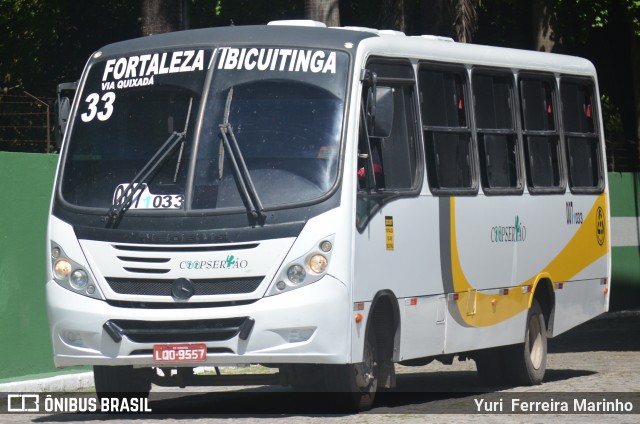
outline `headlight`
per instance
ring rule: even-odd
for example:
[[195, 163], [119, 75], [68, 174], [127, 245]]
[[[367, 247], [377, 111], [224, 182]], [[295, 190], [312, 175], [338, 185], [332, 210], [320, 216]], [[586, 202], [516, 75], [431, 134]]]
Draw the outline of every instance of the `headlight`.
[[93, 279], [87, 266], [77, 262], [70, 258], [65, 252], [62, 247], [55, 242], [51, 240], [51, 271], [55, 282], [60, 286], [66, 289], [82, 295], [97, 299], [104, 299], [94, 280]]
[[287, 272], [287, 276], [289, 280], [293, 283], [298, 284], [304, 281], [304, 280], [306, 276], [306, 272], [302, 266], [296, 264], [288, 268]]
[[315, 254], [309, 258], [308, 265], [311, 270], [312, 271], [317, 274], [320, 274], [324, 272], [328, 264], [328, 262], [325, 256], [319, 254]]
[[268, 296], [276, 295], [300, 288], [313, 283], [322, 279], [329, 270], [329, 266], [333, 252], [335, 235], [330, 235], [319, 240], [311, 246], [309, 251], [288, 261], [275, 276], [271, 285], [266, 294]]
[[83, 290], [87, 287], [88, 283], [88, 275], [84, 270], [78, 269], [71, 273], [69, 280], [70, 285], [75, 289], [79, 291]]
[[320, 247], [321, 250], [326, 253], [330, 251], [332, 249], [332, 245], [331, 241], [327, 240], [326, 240], [322, 242], [321, 242], [319, 247]]
[[67, 278], [71, 273], [72, 267], [69, 261], [65, 259], [60, 259], [55, 262], [53, 270], [54, 276], [58, 279], [62, 280]]

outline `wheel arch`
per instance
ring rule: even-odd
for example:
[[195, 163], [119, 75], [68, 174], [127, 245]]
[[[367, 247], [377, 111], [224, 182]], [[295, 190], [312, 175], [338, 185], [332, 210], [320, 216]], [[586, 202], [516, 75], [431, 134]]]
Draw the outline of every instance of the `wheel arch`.
[[380, 380], [382, 387], [395, 387], [395, 376], [393, 363], [399, 359], [400, 336], [401, 321], [398, 300], [394, 293], [390, 290], [381, 290], [374, 296], [368, 317], [365, 335], [371, 331], [375, 333], [376, 344], [380, 357]]
[[547, 328], [547, 334], [549, 335], [553, 334], [553, 323], [555, 312], [555, 299], [554, 286], [550, 275], [545, 273], [538, 276], [534, 285], [533, 292], [534, 292], [529, 301], [529, 309], [534, 299], [537, 300], [542, 310]]

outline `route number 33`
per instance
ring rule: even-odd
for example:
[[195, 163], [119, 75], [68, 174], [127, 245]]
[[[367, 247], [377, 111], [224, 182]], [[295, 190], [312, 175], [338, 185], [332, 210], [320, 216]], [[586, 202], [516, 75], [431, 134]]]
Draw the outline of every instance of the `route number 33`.
[[[116, 97], [114, 92], [107, 92], [100, 97], [98, 93], [90, 93], [85, 100], [85, 103], [88, 103], [88, 111], [80, 115], [83, 122], [89, 122], [96, 118], [101, 121], [105, 121], [109, 119], [113, 112], [113, 104]], [[102, 109], [98, 111], [98, 106], [101, 99], [103, 103]]]

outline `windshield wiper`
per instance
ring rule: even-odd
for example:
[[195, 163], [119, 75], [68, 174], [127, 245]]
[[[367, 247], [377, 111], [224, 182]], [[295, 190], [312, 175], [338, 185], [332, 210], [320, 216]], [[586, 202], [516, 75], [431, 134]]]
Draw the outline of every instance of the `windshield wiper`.
[[[180, 132], [173, 131], [164, 143], [146, 163], [129, 184], [127, 188], [114, 200], [107, 214], [107, 227], [115, 228], [125, 212], [130, 206], [135, 198], [136, 194], [141, 195], [145, 185], [151, 178], [162, 164], [166, 161], [176, 148], [186, 137], [193, 100], [191, 97], [189, 104], [184, 130]], [[182, 153], [181, 149], [176, 168], [176, 176], [180, 165]]]
[[247, 210], [254, 219], [265, 217], [264, 209], [254, 185], [235, 136], [231, 125], [229, 122], [229, 117], [234, 88], [230, 88], [226, 101], [223, 119], [223, 123], [219, 125], [220, 131], [222, 136], [221, 145], [219, 149], [219, 163], [218, 168], [219, 174], [219, 178], [222, 178], [223, 170], [224, 154], [225, 150], [229, 156], [230, 161], [234, 171], [238, 179], [238, 183], [240, 187], [240, 191], [246, 202]]

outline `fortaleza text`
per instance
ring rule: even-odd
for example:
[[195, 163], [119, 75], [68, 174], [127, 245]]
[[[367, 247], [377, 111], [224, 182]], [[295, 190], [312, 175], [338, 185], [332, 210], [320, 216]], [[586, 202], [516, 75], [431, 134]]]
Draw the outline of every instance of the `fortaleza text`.
[[618, 399], [608, 399], [596, 400], [584, 398], [580, 399], [576, 398], [571, 401], [550, 399], [546, 400], [525, 400], [517, 398], [502, 400], [494, 400], [474, 399], [477, 412], [481, 413], [485, 412], [494, 413], [504, 412], [509, 413], [543, 413], [547, 412], [558, 413], [604, 413], [608, 412], [613, 413], [626, 413], [633, 412], [634, 404], [628, 401], [622, 401]]
[[111, 59], [106, 61], [102, 81], [147, 77], [151, 77], [155, 75], [199, 71], [204, 70], [204, 50], [188, 50], [184, 51], [167, 52], [151, 54], [146, 54], [125, 58]]

